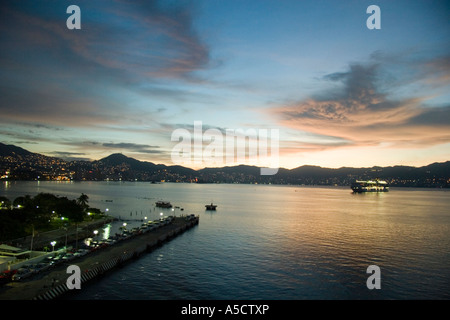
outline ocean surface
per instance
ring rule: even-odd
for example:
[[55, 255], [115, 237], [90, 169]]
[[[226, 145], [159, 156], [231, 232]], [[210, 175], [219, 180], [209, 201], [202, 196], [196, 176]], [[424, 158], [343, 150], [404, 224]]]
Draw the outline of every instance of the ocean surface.
[[[74, 199], [82, 193], [89, 195], [89, 205], [107, 211], [110, 215], [128, 220], [127, 224], [139, 226], [145, 218], [153, 220], [163, 215], [195, 214], [200, 216], [199, 225], [179, 236], [156, 250], [84, 287], [69, 299], [110, 300], [175, 300], [238, 300], [379, 299], [450, 299], [450, 190], [438, 190], [393, 188], [387, 193], [353, 194], [348, 187], [326, 187], [220, 184], [153, 184], [141, 182], [0, 182], [0, 194], [12, 200], [18, 196], [47, 192]], [[372, 275], [366, 272], [370, 264], [380, 267], [380, 289], [368, 289], [367, 280]], [[155, 208], [156, 200], [171, 201], [175, 210]], [[104, 236], [115, 232], [120, 224], [116, 223], [102, 231]], [[217, 211], [205, 211], [205, 205], [212, 202], [218, 205]]]

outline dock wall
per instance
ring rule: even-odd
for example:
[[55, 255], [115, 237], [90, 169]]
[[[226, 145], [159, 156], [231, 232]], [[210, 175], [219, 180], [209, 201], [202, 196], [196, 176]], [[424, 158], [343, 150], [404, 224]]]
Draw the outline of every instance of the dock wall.
[[[199, 217], [195, 217], [195, 218], [176, 228], [168, 231], [168, 232], [161, 235], [155, 239], [152, 239], [143, 245], [138, 246], [112, 258], [96, 267], [91, 269], [82, 271], [81, 278], [81, 285], [86, 284], [117, 268], [134, 259], [138, 258], [143, 254], [151, 252], [156, 248], [160, 246], [193, 227], [199, 223]], [[69, 289], [65, 283], [62, 283], [35, 297], [33, 300], [51, 300], [63, 296], [61, 295], [77, 290], [75, 289]]]

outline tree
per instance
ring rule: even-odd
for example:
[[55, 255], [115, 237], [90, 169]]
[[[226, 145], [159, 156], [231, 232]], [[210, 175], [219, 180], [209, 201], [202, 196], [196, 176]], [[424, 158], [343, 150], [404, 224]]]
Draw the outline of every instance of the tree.
[[0, 199], [0, 209], [10, 209], [11, 205], [11, 201], [7, 198], [3, 196], [1, 196]]
[[82, 222], [86, 217], [86, 210], [89, 210], [96, 214], [101, 213], [99, 209], [94, 208], [90, 209], [87, 204], [88, 200], [88, 196], [83, 194], [77, 199], [72, 200], [65, 197], [60, 197], [47, 193], [41, 193], [32, 198], [29, 195], [17, 197], [14, 201], [12, 207], [10, 201], [4, 197], [0, 197], [0, 202], [2, 210], [0, 213], [0, 241], [22, 237], [30, 233], [34, 230], [42, 231], [61, 226], [63, 224], [70, 224]]
[[104, 215], [104, 214], [100, 209], [96, 208], [89, 208], [88, 211], [89, 209], [89, 214], [92, 219], [97, 218], [98, 218]]
[[77, 200], [77, 204], [81, 206], [82, 207], [84, 211], [88, 208], [88, 201], [89, 197], [85, 194], [83, 192]]
[[83, 207], [74, 200], [69, 200], [69, 199], [65, 197], [61, 197], [58, 201], [57, 209], [57, 213], [59, 217], [61, 217], [68, 218], [70, 222], [79, 222], [83, 221], [84, 217], [84, 211]]
[[28, 207], [30, 206], [32, 201], [30, 196], [28, 195], [24, 196], [20, 196], [16, 198], [13, 202], [13, 206], [15, 207], [19, 207], [20, 206], [21, 208]]

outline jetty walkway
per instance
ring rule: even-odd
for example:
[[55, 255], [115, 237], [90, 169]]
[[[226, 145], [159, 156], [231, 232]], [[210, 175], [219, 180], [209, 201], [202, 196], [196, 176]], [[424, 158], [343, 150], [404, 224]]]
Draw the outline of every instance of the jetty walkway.
[[121, 265], [132, 259], [134, 259], [147, 252], [149, 252], [199, 223], [199, 216], [189, 215], [187, 216], [175, 217], [167, 224], [149, 231], [132, 234], [128, 238], [89, 253], [85, 255], [63, 263], [32, 277], [18, 281], [13, 281], [0, 287], [0, 300], [51, 300], [71, 291], [75, 292], [79, 289], [69, 289], [66, 284], [67, 279], [73, 274], [67, 272], [67, 267], [71, 265], [75, 265], [79, 267], [81, 271], [81, 291], [84, 284]]

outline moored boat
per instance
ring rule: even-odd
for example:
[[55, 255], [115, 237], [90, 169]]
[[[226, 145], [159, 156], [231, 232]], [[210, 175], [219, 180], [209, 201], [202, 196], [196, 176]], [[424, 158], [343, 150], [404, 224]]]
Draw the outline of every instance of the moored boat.
[[208, 210], [216, 210], [217, 205], [215, 205], [212, 203], [210, 204], [205, 205], [207, 211]]
[[156, 207], [167, 208], [172, 208], [172, 204], [170, 202], [166, 201], [158, 201], [155, 203]]

